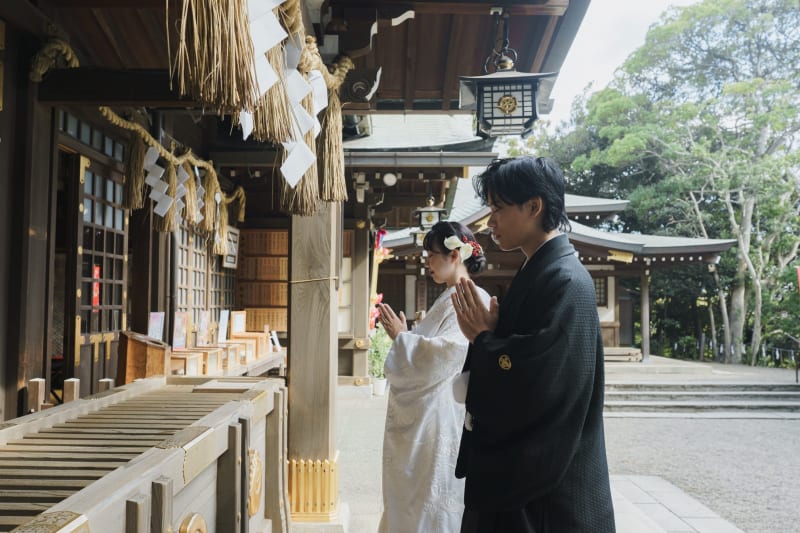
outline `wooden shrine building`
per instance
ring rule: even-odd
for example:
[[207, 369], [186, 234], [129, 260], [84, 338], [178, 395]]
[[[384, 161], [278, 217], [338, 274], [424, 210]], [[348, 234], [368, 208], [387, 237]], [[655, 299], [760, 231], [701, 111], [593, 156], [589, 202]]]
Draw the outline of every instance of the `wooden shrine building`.
[[[284, 518], [276, 507], [270, 518], [274, 532], [294, 521], [326, 521], [337, 514], [337, 497], [334, 393], [341, 373], [347, 382], [366, 383], [371, 247], [378, 224], [408, 225], [407, 214], [430, 192], [450, 206], [465, 165], [485, 165], [486, 142], [472, 139], [475, 155], [372, 154], [343, 147], [339, 136], [356, 139], [369, 133], [370, 116], [430, 113], [471, 119], [472, 111], [459, 110], [459, 76], [478, 75], [495, 44], [493, 8], [502, 8], [518, 55], [517, 70], [527, 73], [555, 73], [539, 84], [535, 107], [546, 114], [557, 92], [553, 86], [590, 0], [483, 1], [329, 0], [284, 0], [272, 11], [248, 13], [246, 0], [228, 1], [203, 27], [193, 28], [184, 11], [198, 17], [206, 4], [197, 0], [6, 0], [0, 3], [0, 423], [0, 455], [31, 427], [39, 431], [87, 405], [111, 409], [116, 399], [149, 394], [153, 383], [121, 385], [122, 355], [129, 339], [151, 334], [148, 346], [171, 350], [180, 366], [165, 368], [163, 373], [199, 374], [185, 378], [202, 395], [220, 391], [242, 410], [232, 429], [218, 409], [233, 417], [234, 408], [208, 400], [213, 437], [171, 441], [187, 454], [217, 453], [225, 483], [236, 486], [237, 475], [254, 481], [250, 493], [264, 500], [253, 475], [284, 464], [280, 450], [252, 455], [248, 469], [237, 470], [234, 451], [262, 436], [280, 448], [280, 432], [269, 427], [287, 427], [288, 461], [325, 466], [314, 479], [328, 488], [327, 497], [301, 495]], [[73, 501], [93, 510], [72, 520], [102, 529], [91, 500], [123, 480], [112, 471], [112, 481], [28, 508], [28, 519], [56, 504], [66, 511]], [[206, 477], [202, 470], [147, 484], [148, 501], [160, 501], [159, 532], [182, 525], [162, 498], [173, 484]], [[216, 342], [242, 345], [239, 385], [205, 383], [230, 372], [208, 354]], [[257, 382], [267, 370], [263, 346], [281, 347], [280, 378], [289, 395]], [[399, 186], [380, 191], [374, 175], [402, 171]], [[145, 502], [128, 503], [130, 518], [144, 529]], [[261, 417], [285, 418], [280, 399], [288, 397], [288, 425], [261, 424]], [[180, 387], [142, 399], [144, 406], [184, 392]], [[299, 469], [282, 482], [298, 490]], [[207, 354], [199, 359], [177, 352], [197, 349]], [[261, 514], [249, 516], [253, 527], [265, 527]], [[217, 524], [217, 531], [247, 530], [243, 524], [229, 527]], [[120, 455], [123, 466], [142, 449]], [[84, 404], [61, 403], [91, 396]]]

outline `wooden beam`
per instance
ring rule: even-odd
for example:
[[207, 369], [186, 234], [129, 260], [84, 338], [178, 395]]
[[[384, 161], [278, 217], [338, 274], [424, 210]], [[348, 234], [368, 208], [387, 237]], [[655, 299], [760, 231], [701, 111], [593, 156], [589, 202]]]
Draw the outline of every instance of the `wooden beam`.
[[27, 0], [10, 1], [6, 0], [0, 3], [0, 18], [6, 21], [10, 26], [18, 28], [26, 32], [31, 33], [37, 36], [45, 35], [48, 31], [56, 30], [57, 26], [36, 7]]
[[454, 89], [458, 87], [458, 74], [457, 69], [458, 65], [458, 61], [451, 57], [451, 50], [454, 54], [458, 53], [456, 48], [459, 37], [463, 30], [463, 24], [464, 18], [451, 15], [449, 18], [448, 33], [448, 45], [444, 52], [444, 61], [445, 67], [441, 84], [442, 88], [441, 96], [442, 102], [442, 109], [446, 111], [450, 110], [450, 95], [454, 92], [458, 94]]
[[120, 65], [125, 65], [125, 59], [121, 51], [116, 37], [116, 33], [112, 28], [102, 10], [98, 9], [92, 9], [91, 12], [93, 17], [97, 23], [97, 25], [101, 30], [106, 40], [110, 45]]
[[559, 20], [559, 16], [551, 16], [548, 21], [543, 35], [537, 46], [535, 56], [532, 53], [530, 62], [524, 66], [524, 72], [542, 72], [545, 59], [551, 47], [557, 25]]
[[[335, 0], [330, 3], [335, 7], [370, 9], [378, 11], [380, 17], [384, 18], [384, 11], [396, 12], [400, 8], [413, 10], [418, 14], [448, 14], [471, 15], [484, 15], [488, 17], [490, 8], [497, 5], [497, 1], [475, 0], [467, 0], [459, 2], [447, 1], [428, 1], [420, 2], [397, 0]], [[569, 5], [569, 0], [541, 0], [535, 3], [528, 0], [504, 0], [502, 4], [512, 16], [527, 15], [563, 15]]]
[[406, 63], [404, 85], [404, 92], [405, 108], [412, 108], [415, 97], [416, 74], [417, 68], [417, 24], [409, 23], [404, 25], [406, 32]]
[[421, 193], [417, 194], [411, 193], [404, 193], [386, 192], [383, 203], [375, 207], [376, 212], [386, 212], [393, 209], [400, 208], [417, 208], [425, 205], [426, 193]]
[[[56, 0], [58, 9], [81, 8], [114, 9], [119, 8], [158, 8], [163, 10], [165, 6], [165, 0]], [[173, 8], [176, 2], [169, 2], [174, 5], [169, 6]]]
[[[489, 16], [489, 9], [495, 6], [498, 2], [438, 2], [424, 3], [414, 2], [412, 9], [418, 14], [436, 14], [481, 15]], [[513, 16], [534, 16], [551, 15], [562, 16], [568, 7], [568, 0], [552, 0], [544, 4], [510, 4], [504, 2], [505, 9]]]
[[56, 105], [82, 104], [95, 106], [102, 105], [162, 107], [203, 107], [189, 97], [180, 97], [177, 91], [170, 88], [170, 78], [167, 70], [119, 70], [100, 68], [51, 69], [39, 85], [39, 102]]

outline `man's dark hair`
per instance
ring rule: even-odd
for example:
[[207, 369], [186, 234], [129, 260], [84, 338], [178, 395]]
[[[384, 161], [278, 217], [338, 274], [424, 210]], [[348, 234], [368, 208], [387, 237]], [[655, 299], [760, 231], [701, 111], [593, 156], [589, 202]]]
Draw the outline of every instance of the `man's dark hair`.
[[489, 205], [490, 198], [496, 201], [520, 206], [532, 198], [540, 197], [544, 207], [544, 215], [542, 219], [543, 229], [548, 232], [557, 228], [563, 231], [569, 231], [570, 225], [565, 209], [563, 172], [551, 158], [523, 156], [523, 157], [496, 159], [487, 166], [486, 170], [474, 178], [474, 188], [484, 205]]

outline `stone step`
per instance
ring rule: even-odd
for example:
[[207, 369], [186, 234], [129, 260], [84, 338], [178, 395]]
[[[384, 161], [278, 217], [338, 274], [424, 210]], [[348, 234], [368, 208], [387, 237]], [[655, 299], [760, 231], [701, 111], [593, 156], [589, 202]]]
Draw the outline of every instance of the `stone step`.
[[629, 400], [606, 400], [605, 405], [606, 411], [660, 411], [693, 411], [722, 410], [731, 411], [770, 410], [792, 412], [800, 412], [800, 402], [784, 401], [725, 401], [721, 400], [701, 402], [691, 401], [649, 401], [643, 400], [639, 401]]
[[684, 390], [697, 391], [782, 391], [800, 393], [800, 384], [784, 383], [777, 384], [771, 383], [722, 382], [690, 382], [686, 381], [680, 382], [670, 381], [648, 382], [618, 382], [607, 379], [605, 387], [607, 391], [653, 390], [664, 391], [680, 391]]
[[624, 418], [663, 419], [677, 418], [684, 419], [743, 419], [782, 420], [800, 420], [800, 411], [757, 410], [745, 411], [747, 410], [731, 411], [719, 410], [697, 411], [668, 411], [664, 410], [654, 411], [613, 410], [609, 411], [604, 411], [604, 418]]
[[800, 391], [742, 390], [716, 390], [712, 391], [702, 390], [606, 390], [604, 399], [618, 401], [624, 400], [643, 401], [692, 401], [700, 403], [711, 401], [734, 401], [749, 402], [772, 401], [796, 401], [800, 403]]

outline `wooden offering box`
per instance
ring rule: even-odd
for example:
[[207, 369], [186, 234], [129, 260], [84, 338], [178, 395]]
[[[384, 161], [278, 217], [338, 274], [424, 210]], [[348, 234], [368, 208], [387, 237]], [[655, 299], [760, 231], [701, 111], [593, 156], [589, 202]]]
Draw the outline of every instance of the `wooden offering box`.
[[159, 375], [164, 376], [169, 373], [171, 347], [157, 339], [149, 337], [143, 334], [130, 331], [121, 331], [120, 335], [119, 350], [119, 361], [117, 367], [116, 384], [120, 386], [135, 380]]
[[223, 350], [222, 362], [224, 371], [227, 374], [235, 373], [241, 365], [241, 361], [246, 358], [247, 347], [245, 343], [241, 343], [228, 341], [217, 346], [215, 346]]
[[244, 331], [243, 332], [233, 333], [231, 335], [231, 340], [235, 341], [250, 340], [255, 341], [255, 348], [254, 355], [255, 359], [260, 359], [269, 355], [271, 348], [270, 335], [267, 333]]
[[198, 347], [192, 348], [192, 352], [200, 353], [203, 361], [203, 375], [218, 376], [223, 374], [223, 348], [219, 347], [202, 346]]
[[256, 358], [257, 342], [255, 339], [249, 338], [236, 338], [238, 339], [223, 342], [219, 344], [228, 345], [236, 344], [240, 346], [238, 364], [241, 365], [246, 365], [254, 362]]
[[179, 351], [181, 352], [173, 352], [171, 356], [171, 374], [182, 376], [199, 376], [203, 374], [203, 353], [195, 352]]

